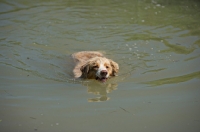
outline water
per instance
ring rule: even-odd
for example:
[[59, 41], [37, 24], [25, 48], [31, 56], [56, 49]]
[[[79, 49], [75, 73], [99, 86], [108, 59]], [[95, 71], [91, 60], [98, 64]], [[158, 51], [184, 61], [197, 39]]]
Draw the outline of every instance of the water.
[[[136, 131], [167, 131], [189, 131], [198, 132], [200, 129], [200, 90], [199, 86], [200, 72], [200, 2], [197, 0], [179, 0], [175, 1], [169, 0], [121, 0], [103, 1], [99, 0], [93, 1], [87, 0], [83, 1], [79, 0], [73, 1], [56, 1], [52, 0], [44, 1], [4, 0], [0, 2], [0, 107], [0, 129], [5, 132], [12, 131], [88, 131], [114, 131], [118, 132], [125, 131], [129, 132]], [[70, 54], [84, 50], [94, 50], [103, 51], [109, 59], [110, 58], [119, 63], [120, 69], [119, 76], [111, 79], [105, 84], [101, 84], [93, 80], [74, 80], [72, 72], [73, 64], [70, 58]]]

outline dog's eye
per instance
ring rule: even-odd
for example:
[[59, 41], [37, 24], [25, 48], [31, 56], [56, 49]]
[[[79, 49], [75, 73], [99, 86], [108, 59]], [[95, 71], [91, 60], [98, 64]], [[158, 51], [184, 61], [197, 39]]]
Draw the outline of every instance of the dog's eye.
[[107, 70], [109, 67], [110, 66], [106, 66]]
[[95, 69], [99, 67], [96, 65], [92, 67]]

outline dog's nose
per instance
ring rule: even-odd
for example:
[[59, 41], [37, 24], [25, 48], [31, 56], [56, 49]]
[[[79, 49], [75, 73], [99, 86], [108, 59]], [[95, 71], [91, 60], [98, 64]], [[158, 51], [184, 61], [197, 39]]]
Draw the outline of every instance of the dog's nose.
[[100, 72], [101, 76], [106, 76], [107, 75], [107, 71], [105, 70], [103, 70]]

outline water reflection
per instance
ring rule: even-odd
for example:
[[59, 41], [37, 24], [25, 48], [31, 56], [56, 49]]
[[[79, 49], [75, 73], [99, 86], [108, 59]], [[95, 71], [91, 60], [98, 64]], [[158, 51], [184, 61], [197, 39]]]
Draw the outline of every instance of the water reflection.
[[111, 98], [109, 96], [108, 98], [108, 93], [110, 93], [114, 90], [116, 90], [118, 85], [114, 83], [108, 83], [110, 82], [103, 83], [96, 81], [92, 81], [89, 83], [83, 83], [84, 86], [87, 87], [87, 92], [90, 93], [94, 94], [96, 96], [100, 96], [98, 97], [90, 98], [89, 97], [88, 102], [98, 102], [107, 101]]
[[[90, 98], [89, 97], [88, 102], [99, 102], [106, 101], [110, 100], [110, 97], [108, 97], [108, 94], [115, 90], [117, 90], [118, 83], [117, 85], [116, 80], [118, 79], [111, 79], [111, 82], [109, 79], [107, 82], [103, 83], [96, 80], [90, 79], [91, 80], [87, 79], [88, 80], [84, 79], [79, 79], [81, 78], [76, 79], [72, 79], [68, 78], [67, 81], [68, 83], [79, 84], [83, 85], [87, 90], [87, 93], [92, 94], [96, 97], [92, 98]], [[124, 78], [119, 78], [122, 80], [125, 78], [123, 77]], [[116, 81], [113, 81], [114, 80]]]

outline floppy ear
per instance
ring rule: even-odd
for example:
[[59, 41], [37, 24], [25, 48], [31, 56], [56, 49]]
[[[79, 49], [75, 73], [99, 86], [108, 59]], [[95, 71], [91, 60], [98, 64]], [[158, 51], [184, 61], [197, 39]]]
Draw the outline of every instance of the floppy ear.
[[110, 63], [112, 67], [112, 76], [117, 76], [117, 75], [119, 68], [118, 64], [115, 62], [111, 60], [110, 59]]
[[80, 71], [81, 69], [82, 73], [81, 77], [86, 78], [87, 78], [87, 75], [89, 71], [90, 67], [89, 68], [89, 63], [84, 64], [86, 65], [81, 66]]

